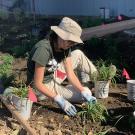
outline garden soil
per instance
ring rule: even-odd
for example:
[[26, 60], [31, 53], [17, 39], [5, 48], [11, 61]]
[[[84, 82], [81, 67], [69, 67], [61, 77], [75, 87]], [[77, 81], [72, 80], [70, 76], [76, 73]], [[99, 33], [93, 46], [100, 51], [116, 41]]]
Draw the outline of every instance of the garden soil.
[[[98, 99], [98, 102], [100, 102], [107, 107], [109, 114], [111, 117], [105, 122], [96, 122], [94, 123], [89, 120], [80, 119], [82, 118], [78, 115], [74, 117], [69, 117], [52, 101], [48, 99], [45, 101], [34, 103], [32, 110], [31, 118], [28, 121], [31, 127], [35, 129], [37, 131], [36, 135], [86, 135], [91, 132], [97, 133], [102, 131], [106, 131], [109, 130], [108, 135], [135, 135], [135, 129], [132, 129], [130, 125], [129, 124], [129, 115], [132, 115], [133, 111], [133, 103], [127, 99], [127, 91], [126, 84], [119, 84], [114, 88], [110, 88], [109, 97], [104, 99]], [[21, 127], [19, 123], [14, 119], [10, 113], [6, 108], [6, 107], [1, 104], [0, 111], [0, 135], [13, 135], [18, 133]], [[16, 73], [16, 83], [20, 81], [21, 80], [25, 80], [26, 78], [26, 59], [22, 58], [16, 58], [13, 64], [13, 70], [15, 75]], [[76, 105], [78, 112], [80, 109], [81, 105]], [[2, 52], [1, 55], [3, 55]]]

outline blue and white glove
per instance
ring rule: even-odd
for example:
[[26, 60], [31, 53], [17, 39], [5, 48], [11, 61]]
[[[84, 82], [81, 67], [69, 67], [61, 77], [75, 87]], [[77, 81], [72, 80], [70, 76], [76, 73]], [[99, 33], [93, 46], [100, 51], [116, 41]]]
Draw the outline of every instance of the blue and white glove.
[[84, 88], [84, 89], [81, 93], [85, 101], [86, 99], [87, 102], [94, 103], [94, 105], [97, 101], [96, 97], [92, 96], [92, 94], [89, 88], [85, 87]]
[[54, 101], [64, 110], [64, 113], [65, 111], [67, 115], [71, 116], [75, 116], [77, 112], [76, 108], [69, 102], [61, 96], [59, 95], [58, 95], [54, 97]]

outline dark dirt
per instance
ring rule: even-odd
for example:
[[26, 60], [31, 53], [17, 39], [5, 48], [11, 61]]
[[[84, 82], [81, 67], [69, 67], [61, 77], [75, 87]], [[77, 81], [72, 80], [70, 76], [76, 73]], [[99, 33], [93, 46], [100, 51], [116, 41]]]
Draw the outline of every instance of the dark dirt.
[[[105, 123], [101, 123], [99, 122], [93, 123], [89, 120], [87, 120], [84, 124], [84, 122], [79, 116], [73, 117], [69, 117], [64, 114], [54, 103], [50, 101], [48, 103], [48, 101], [40, 103], [34, 105], [33, 108], [32, 112], [36, 112], [32, 116], [30, 120], [30, 123], [32, 127], [36, 129], [39, 134], [40, 134], [41, 129], [46, 128], [50, 131], [52, 131], [54, 132], [58, 130], [62, 130], [60, 131], [65, 135], [82, 135], [86, 128], [87, 134], [92, 128], [94, 132], [97, 133], [100, 131], [104, 131], [110, 128], [112, 128], [109, 133], [109, 135], [120, 135], [118, 134], [125, 135], [131, 135], [135, 134], [135, 131], [131, 130], [129, 126], [127, 124], [128, 119], [127, 115], [131, 114], [133, 111], [132, 104], [131, 102], [127, 100], [127, 91], [125, 87], [125, 86], [122, 85], [114, 89], [110, 89], [109, 97], [105, 99], [98, 99], [98, 101], [99, 101], [107, 107], [109, 113], [112, 117], [111, 119], [107, 119], [109, 120]], [[125, 117], [121, 118], [116, 126], [114, 126], [117, 121], [122, 115]], [[36, 122], [35, 120], [36, 117]]]

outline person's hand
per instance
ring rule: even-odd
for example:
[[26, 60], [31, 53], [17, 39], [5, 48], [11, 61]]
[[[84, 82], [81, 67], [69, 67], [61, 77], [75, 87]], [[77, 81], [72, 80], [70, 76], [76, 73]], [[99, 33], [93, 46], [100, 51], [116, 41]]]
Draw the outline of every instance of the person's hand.
[[81, 93], [84, 99], [88, 102], [92, 103], [96, 103], [97, 101], [96, 97], [92, 96], [92, 94], [89, 88], [85, 87], [84, 88], [84, 89]]
[[67, 115], [71, 116], [75, 116], [77, 112], [76, 108], [69, 102], [61, 96], [59, 95], [58, 95], [54, 97], [54, 101], [65, 111]]

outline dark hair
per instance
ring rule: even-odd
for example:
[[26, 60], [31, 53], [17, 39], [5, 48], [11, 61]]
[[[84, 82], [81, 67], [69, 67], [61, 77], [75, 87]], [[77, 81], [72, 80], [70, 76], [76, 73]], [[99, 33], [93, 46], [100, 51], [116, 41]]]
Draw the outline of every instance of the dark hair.
[[50, 40], [51, 45], [52, 44], [57, 43], [58, 36], [55, 32], [51, 31], [47, 34], [46, 39]]

